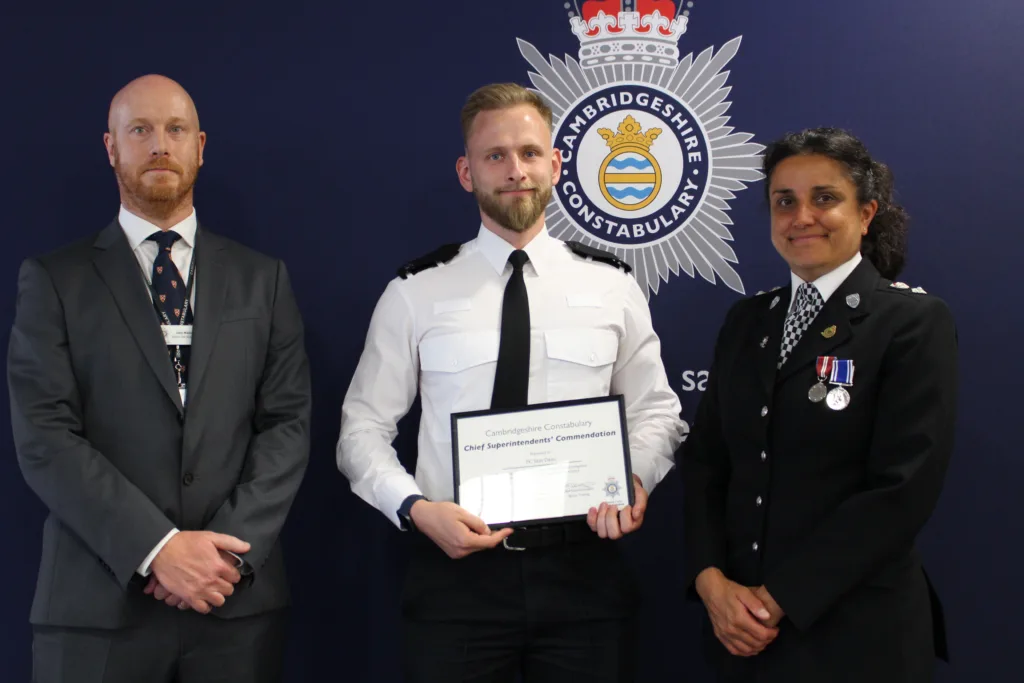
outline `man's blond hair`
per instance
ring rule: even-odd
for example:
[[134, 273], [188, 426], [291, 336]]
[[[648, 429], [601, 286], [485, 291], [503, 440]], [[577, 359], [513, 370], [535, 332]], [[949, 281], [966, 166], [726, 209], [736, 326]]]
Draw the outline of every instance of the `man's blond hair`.
[[469, 133], [475, 119], [480, 112], [506, 109], [522, 105], [532, 106], [539, 112], [550, 130], [553, 118], [551, 109], [538, 94], [515, 83], [496, 83], [483, 86], [472, 93], [468, 98], [461, 111], [461, 124], [464, 143], [468, 143]]

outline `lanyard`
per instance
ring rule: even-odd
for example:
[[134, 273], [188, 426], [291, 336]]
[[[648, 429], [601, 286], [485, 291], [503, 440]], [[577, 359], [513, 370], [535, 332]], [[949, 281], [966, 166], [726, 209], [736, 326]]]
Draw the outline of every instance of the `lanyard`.
[[[197, 239], [192, 250], [188, 272], [188, 282], [186, 286], [185, 295], [180, 317], [176, 324], [184, 326], [191, 303], [192, 292], [195, 280], [196, 258], [196, 251], [198, 244]], [[184, 407], [186, 394], [186, 385], [184, 379], [185, 366], [182, 362], [181, 344], [177, 344], [175, 348], [173, 362], [179, 391]], [[163, 324], [168, 325], [174, 324], [160, 305], [158, 292], [150, 279], [148, 285], [154, 307]]]

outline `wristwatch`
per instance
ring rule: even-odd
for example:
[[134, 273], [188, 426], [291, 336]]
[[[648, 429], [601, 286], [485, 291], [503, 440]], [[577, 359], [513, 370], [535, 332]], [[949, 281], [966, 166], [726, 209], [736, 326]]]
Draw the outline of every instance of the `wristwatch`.
[[400, 525], [403, 531], [415, 531], [417, 530], [411, 516], [411, 509], [414, 503], [420, 500], [427, 500], [424, 495], [414, 494], [407, 497], [402, 503], [397, 512]]

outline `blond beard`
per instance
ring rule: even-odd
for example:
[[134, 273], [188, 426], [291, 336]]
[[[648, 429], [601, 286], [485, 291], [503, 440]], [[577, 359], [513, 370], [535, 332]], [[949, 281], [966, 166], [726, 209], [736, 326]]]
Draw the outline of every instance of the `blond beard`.
[[533, 226], [543, 214], [552, 194], [552, 185], [536, 188], [536, 192], [528, 197], [519, 199], [510, 205], [505, 205], [493, 194], [485, 194], [474, 187], [473, 192], [483, 213], [505, 228], [516, 233], [523, 233]]

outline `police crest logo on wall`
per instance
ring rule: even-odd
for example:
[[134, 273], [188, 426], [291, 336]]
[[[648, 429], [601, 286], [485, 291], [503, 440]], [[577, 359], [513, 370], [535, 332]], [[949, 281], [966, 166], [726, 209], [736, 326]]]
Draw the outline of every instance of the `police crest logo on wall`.
[[729, 204], [737, 192], [763, 177], [760, 170], [762, 145], [750, 142], [753, 136], [728, 126], [728, 71], [722, 70], [738, 52], [741, 36], [730, 41], [715, 53], [711, 46], [696, 56], [679, 57], [678, 41], [686, 31], [693, 2], [661, 0], [577, 0], [563, 3], [580, 44], [579, 61], [571, 56], [544, 58], [532, 44], [518, 38], [519, 49], [534, 70], [529, 73], [532, 84], [554, 111], [554, 143], [563, 155], [563, 175], [545, 215], [552, 236], [608, 249], [631, 265], [640, 284], [656, 294], [661, 282], [682, 271], [715, 284], [719, 279], [732, 289], [744, 294], [743, 282], [731, 264], [738, 262], [731, 242]]

